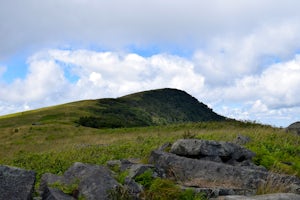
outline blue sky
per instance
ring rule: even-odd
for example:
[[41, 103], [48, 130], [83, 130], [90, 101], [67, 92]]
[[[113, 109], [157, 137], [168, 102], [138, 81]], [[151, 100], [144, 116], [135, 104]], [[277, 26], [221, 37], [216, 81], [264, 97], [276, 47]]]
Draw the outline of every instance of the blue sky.
[[108, 97], [116, 97], [144, 90], [169, 87], [185, 90], [220, 114], [238, 119], [256, 121], [277, 126], [286, 126], [300, 118], [300, 58], [299, 52], [300, 46], [300, 2], [295, 0], [262, 1], [254, 0], [237, 1], [233, 0], [213, 0], [209, 1], [195, 0], [155, 0], [151, 1], [131, 0], [67, 0], [63, 1], [57, 0], [30, 0], [24, 1], [13, 0], [0, 2], [0, 36], [1, 40], [0, 53], [0, 115], [85, 99], [94, 99]]

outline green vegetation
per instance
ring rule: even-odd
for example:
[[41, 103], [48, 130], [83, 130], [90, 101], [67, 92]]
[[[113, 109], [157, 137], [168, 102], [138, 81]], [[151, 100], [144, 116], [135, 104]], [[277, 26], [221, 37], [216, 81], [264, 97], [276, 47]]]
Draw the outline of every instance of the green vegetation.
[[72, 184], [64, 184], [60, 182], [56, 182], [50, 185], [50, 187], [57, 188], [64, 192], [66, 194], [68, 194], [75, 198], [82, 200], [84, 200], [84, 197], [82, 196], [78, 196], [79, 192], [78, 189], [79, 185], [79, 181], [80, 180], [76, 181]]
[[182, 191], [180, 187], [174, 184], [174, 182], [170, 180], [166, 179], [156, 178], [152, 183], [149, 188], [145, 191], [145, 195], [146, 199], [155, 200], [164, 200], [168, 199], [177, 200], [202, 200], [206, 199], [204, 195], [200, 194], [195, 194], [192, 190], [188, 190]]
[[79, 126], [80, 125], [93, 128], [105, 128], [138, 127], [156, 125], [164, 125], [176, 123], [208, 121], [221, 121], [226, 119], [215, 113], [204, 104], [188, 94], [186, 92], [174, 89], [161, 89], [137, 93], [115, 99], [109, 99], [89, 100], [76, 102], [19, 113], [9, 115], [0, 117], [0, 128], [13, 128], [16, 130], [24, 126], [38, 126], [54, 124]]
[[149, 169], [149, 170], [146, 171], [142, 174], [136, 177], [135, 180], [136, 182], [141, 184], [142, 185], [147, 189], [149, 189], [152, 184], [154, 180], [153, 175], [152, 177], [153, 171]]
[[[287, 133], [282, 129], [250, 122], [242, 122], [225, 119], [219, 116], [219, 121], [211, 121], [216, 114], [209, 112], [211, 117], [200, 119], [204, 114], [198, 107], [209, 109], [197, 101], [196, 106], [194, 100], [187, 100], [183, 105], [181, 97], [184, 97], [183, 93], [175, 90], [168, 90], [167, 94], [163, 94], [160, 89], [157, 93], [139, 93], [112, 100], [108, 99], [92, 101], [83, 101], [51, 107], [0, 117], [0, 163], [37, 171], [38, 181], [42, 174], [48, 172], [61, 175], [75, 162], [98, 164], [104, 164], [109, 160], [132, 158], [138, 158], [147, 163], [150, 152], [167, 142], [172, 142], [182, 138], [193, 138], [223, 141], [234, 141], [239, 134], [252, 138], [245, 146], [256, 153], [254, 160], [256, 164], [264, 166], [273, 171], [300, 176], [300, 137], [294, 134]], [[97, 119], [104, 120], [94, 128], [79, 126], [77, 122], [86, 118]], [[169, 185], [162, 180], [152, 180], [148, 187], [149, 195], [155, 195], [160, 188], [154, 185]], [[126, 173], [119, 175], [119, 182], [125, 179]], [[101, 128], [104, 123], [111, 123]], [[165, 100], [160, 103], [157, 99]], [[147, 127], [136, 127], [137, 125]], [[123, 126], [128, 123], [128, 127]]]
[[135, 180], [137, 182], [144, 186], [145, 190], [145, 191], [144, 195], [145, 199], [156, 200], [174, 199], [175, 200], [200, 200], [205, 199], [205, 196], [201, 194], [195, 194], [193, 190], [186, 190], [184, 191], [177, 185], [172, 181], [167, 179], [155, 178], [153, 178], [153, 174], [152, 170], [147, 170], [142, 174], [136, 177]]
[[109, 128], [132, 127], [137, 127], [155, 125], [162, 125], [174, 123], [208, 121], [216, 121], [225, 120], [225, 118], [216, 114], [205, 105], [201, 103], [196, 99], [185, 92], [173, 89], [163, 89], [159, 90], [155, 90], [138, 93], [115, 99], [101, 99], [97, 101], [98, 108], [90, 109], [91, 116], [81, 116], [77, 122], [81, 125], [84, 126], [96, 128]]
[[247, 122], [228, 121], [224, 122], [208, 122], [177, 124], [173, 125], [145, 127], [137, 128], [103, 129], [96, 129], [63, 125], [58, 126], [48, 125], [21, 127], [17, 133], [9, 131], [5, 128], [0, 129], [0, 138], [1, 142], [0, 151], [0, 163], [35, 170], [39, 176], [47, 171], [56, 174], [61, 174], [75, 162], [79, 162], [100, 164], [104, 164], [109, 160], [125, 158], [139, 158], [147, 162], [150, 152], [166, 142], [173, 142], [178, 139], [192, 135], [193, 138], [223, 141], [233, 141], [239, 134], [249, 136], [252, 141], [245, 146], [253, 151], [258, 155], [254, 159], [255, 163], [277, 171], [279, 170], [284, 173], [300, 175], [300, 140], [299, 136], [287, 133], [281, 129]]

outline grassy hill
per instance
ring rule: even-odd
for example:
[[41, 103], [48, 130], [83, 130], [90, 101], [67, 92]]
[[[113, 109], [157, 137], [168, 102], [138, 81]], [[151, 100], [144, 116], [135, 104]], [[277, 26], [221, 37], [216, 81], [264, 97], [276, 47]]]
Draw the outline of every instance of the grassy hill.
[[[233, 141], [239, 135], [244, 135], [250, 137], [252, 141], [245, 146], [255, 152], [254, 162], [274, 171], [300, 176], [300, 137], [295, 134], [287, 133], [282, 129], [254, 123], [226, 119], [212, 112], [209, 108], [192, 97], [185, 92], [171, 89], [164, 89], [138, 93], [115, 99], [106, 99], [83, 101], [14, 114], [0, 117], [0, 164], [11, 165], [37, 171], [38, 177], [45, 172], [61, 174], [75, 162], [103, 164], [108, 160], [126, 158], [139, 158], [146, 163], [148, 156], [152, 150], [167, 142], [173, 142], [181, 138], [194, 138], [224, 141]], [[111, 119], [119, 123], [119, 128], [102, 127], [94, 128], [78, 125], [80, 118], [91, 117], [102, 120], [101, 116], [106, 120]], [[124, 121], [130, 118], [130, 126], [123, 126]], [[145, 127], [136, 127], [141, 125]]]
[[215, 113], [209, 108], [205, 104], [201, 103], [196, 99], [188, 94], [186, 92], [174, 89], [162, 89], [158, 90], [154, 90], [137, 93], [114, 99], [110, 98], [95, 100], [80, 101], [36, 110], [19, 113], [0, 117], [0, 128], [11, 127], [17, 128], [21, 126], [32, 125], [38, 126], [43, 125], [57, 124], [74, 125], [79, 124], [87, 127], [98, 128], [110, 128], [131, 127], [135, 127], [155, 125], [164, 125], [174, 123], [209, 121], [216, 121], [225, 120], [225, 118]]
[[[187, 122], [206, 121], [221, 121], [226, 119], [215, 113], [205, 105], [185, 92], [174, 89], [161, 89], [159, 90], [154, 90], [137, 93], [114, 99], [109, 99], [89, 100], [76, 102], [13, 114], [0, 117], [0, 160], [5, 158], [14, 157], [15, 153], [21, 151], [44, 151], [69, 147], [76, 143], [89, 143], [89, 139], [90, 135], [99, 132], [93, 128], [103, 129], [112, 128], [123, 128], [162, 125]], [[75, 141], [78, 137], [80, 141]], [[54, 146], [52, 142], [56, 143]]]
[[163, 125], [175, 123], [209, 121], [216, 121], [225, 120], [225, 118], [215, 113], [204, 104], [199, 102], [198, 100], [186, 93], [186, 92], [174, 89], [162, 89], [158, 90], [154, 90], [137, 93], [114, 99], [103, 99], [97, 100], [97, 104], [98, 108], [91, 108], [89, 116], [80, 117], [78, 123], [84, 126], [96, 128], [108, 128], [133, 127], [155, 125]]

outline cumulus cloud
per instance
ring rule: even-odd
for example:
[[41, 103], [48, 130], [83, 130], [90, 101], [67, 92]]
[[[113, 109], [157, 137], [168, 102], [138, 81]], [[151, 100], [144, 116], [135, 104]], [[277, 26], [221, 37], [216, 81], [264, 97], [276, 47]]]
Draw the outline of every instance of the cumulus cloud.
[[259, 100], [263, 102], [270, 108], [280, 108], [298, 106], [300, 105], [300, 99], [297, 94], [300, 89], [300, 58], [298, 54], [294, 59], [284, 62], [276, 64], [271, 65], [260, 74], [258, 75], [250, 75], [236, 80], [234, 85], [227, 87], [224, 91], [225, 98], [229, 101], [255, 101]]
[[300, 25], [293, 22], [278, 24], [275, 24], [266, 26], [258, 27], [250, 33], [241, 36], [221, 37], [212, 38], [209, 48], [197, 50], [194, 56], [194, 61], [197, 65], [196, 67], [208, 78], [206, 82], [214, 86], [227, 84], [229, 85], [235, 82], [237, 78], [240, 78], [252, 74], [258, 74], [271, 64], [276, 62], [290, 59], [294, 56], [294, 52], [300, 45], [300, 36], [297, 34], [300, 29]]
[[[124, 54], [112, 52], [99, 52], [84, 50], [71, 51], [69, 50], [50, 50], [37, 53], [29, 58], [28, 62], [29, 66], [29, 70], [25, 79], [17, 79], [11, 84], [2, 85], [2, 89], [0, 92], [0, 100], [12, 102], [20, 104], [27, 103], [27, 105], [32, 106], [42, 102], [46, 105], [54, 102], [58, 103], [85, 99], [111, 97], [115, 97], [138, 91], [156, 88], [169, 87], [183, 89], [195, 93], [203, 88], [204, 82], [204, 78], [201, 74], [197, 74], [194, 70], [193, 64], [189, 61], [181, 57], [164, 54], [160, 54], [149, 57], [143, 57], [136, 54]], [[67, 71], [79, 78], [74, 82], [68, 80], [67, 75]]]
[[60, 68], [54, 61], [50, 61], [30, 60], [29, 63], [29, 70], [27, 75], [25, 79], [16, 79], [13, 83], [9, 84], [4, 83], [0, 86], [2, 87], [0, 91], [1, 101], [7, 101], [13, 103], [17, 103], [35, 101], [40, 101], [42, 100], [46, 102], [48, 98], [55, 98], [55, 96], [60, 95], [61, 90], [65, 87], [65, 78], [63, 72]]
[[223, 113], [227, 116], [235, 116], [235, 118], [244, 119], [255, 119], [265, 123], [286, 125], [290, 122], [298, 120], [300, 104], [300, 98], [297, 94], [300, 89], [300, 56], [296, 55], [293, 59], [283, 62], [271, 65], [259, 74], [255, 75], [247, 75], [241, 78], [235, 80], [235, 82], [231, 86], [215, 88], [209, 93], [211, 99], [215, 98], [216, 105], [220, 104], [229, 105], [231, 109], [227, 106], [221, 106], [218, 109], [219, 112]]

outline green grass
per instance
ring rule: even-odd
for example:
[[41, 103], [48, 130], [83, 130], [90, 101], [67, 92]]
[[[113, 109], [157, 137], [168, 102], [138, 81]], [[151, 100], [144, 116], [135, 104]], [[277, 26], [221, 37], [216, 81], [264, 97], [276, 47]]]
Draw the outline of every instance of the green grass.
[[[66, 125], [54, 126], [56, 125], [45, 125], [20, 128], [18, 132], [0, 132], [0, 140], [2, 145], [0, 147], [0, 163], [35, 170], [40, 175], [46, 172], [61, 174], [75, 162], [81, 162], [99, 164], [104, 164], [109, 160], [125, 158], [140, 158], [146, 162], [151, 151], [157, 148], [161, 145], [167, 142], [173, 142], [186, 136], [187, 132], [191, 132], [194, 138], [223, 141], [233, 141], [239, 134], [249, 136], [252, 141], [245, 146], [258, 154], [254, 159], [255, 164], [266, 166], [269, 169], [280, 170], [284, 173], [300, 175], [300, 141], [299, 136], [287, 133], [283, 130], [267, 126], [257, 124], [245, 123], [230, 121], [232, 122], [210, 122], [179, 124], [164, 126], [155, 126], [143, 128], [96, 129]], [[285, 163], [291, 163], [291, 165], [283, 164]]]
[[[0, 117], [0, 164], [16, 166], [37, 172], [37, 185], [42, 174], [48, 172], [61, 175], [75, 162], [79, 162], [103, 165], [109, 160], [132, 158], [139, 158], [146, 164], [151, 151], [168, 142], [174, 142], [179, 139], [186, 138], [193, 138], [222, 141], [234, 141], [238, 135], [248, 136], [252, 140], [244, 146], [257, 154], [253, 160], [257, 165], [261, 165], [272, 171], [300, 176], [300, 136], [289, 133], [282, 129], [250, 122], [241, 122], [233, 120], [229, 120], [214, 122], [189, 122], [181, 123], [187, 115], [191, 121], [198, 121], [193, 109], [195, 108], [195, 101], [189, 97], [189, 102], [179, 109], [178, 105], [184, 95], [179, 95], [174, 101], [174, 90], [168, 91], [173, 94], [166, 95], [160, 91], [154, 94], [148, 93], [140, 93], [113, 100], [109, 99], [82, 101], [3, 116]], [[153, 180], [148, 187], [148, 199], [156, 199], [156, 193], [162, 193], [167, 195], [168, 191], [177, 195], [178, 189], [175, 185], [163, 180]], [[103, 128], [99, 129], [79, 126], [77, 122], [82, 117], [94, 117], [103, 121], [112, 127], [119, 123], [121, 128]], [[197, 199], [191, 191], [187, 191], [180, 199]], [[118, 175], [119, 181], [125, 180], [126, 173]], [[206, 106], [201, 104], [197, 114]], [[121, 196], [126, 197], [126, 191], [121, 191]], [[164, 99], [164, 103], [160, 105], [158, 99]], [[129, 109], [123, 102], [131, 104]], [[138, 125], [147, 125], [147, 127], [134, 127]], [[173, 107], [167, 103], [173, 100]], [[129, 127], [123, 128], [127, 121]], [[152, 124], [161, 124], [157, 126], [148, 126]], [[262, 188], [262, 192], [270, 189]], [[152, 122], [148, 123], [150, 118]], [[181, 108], [182, 112], [178, 113]]]
[[[273, 171], [300, 176], [300, 137], [296, 135], [288, 133], [281, 129], [249, 122], [240, 122], [232, 120], [213, 122], [182, 123], [169, 125], [123, 128], [112, 128], [98, 129], [78, 126], [75, 122], [80, 116], [87, 116], [90, 112], [82, 108], [88, 108], [92, 110], [98, 109], [97, 101], [83, 101], [79, 102], [6, 116], [0, 117], [0, 164], [10, 165], [27, 169], [33, 170], [37, 172], [38, 183], [42, 174], [48, 172], [60, 175], [64, 173], [74, 162], [79, 162], [103, 165], [109, 160], [129, 158], [140, 158], [144, 163], [148, 161], [149, 154], [155, 149], [167, 142], [172, 142], [182, 138], [193, 138], [222, 141], [233, 141], [239, 135], [249, 136], [252, 140], [245, 146], [255, 152], [256, 156], [253, 160], [256, 164], [264, 166]], [[148, 194], [156, 196], [153, 192]]]
[[140, 126], [162, 125], [176, 123], [203, 121], [212, 121], [210, 120], [221, 121], [226, 119], [215, 113], [204, 104], [188, 94], [186, 92], [174, 89], [161, 89], [159, 90], [154, 90], [137, 93], [114, 99], [109, 98], [94, 100], [89, 100], [76, 102], [29, 111], [12, 114], [4, 116], [0, 116], [0, 128], [18, 128], [31, 125], [37, 126], [53, 124], [80, 125], [87, 127], [98, 128], [142, 127]]

